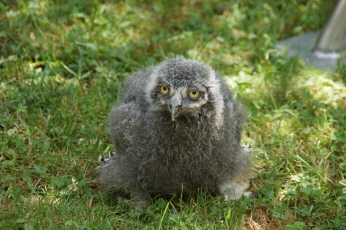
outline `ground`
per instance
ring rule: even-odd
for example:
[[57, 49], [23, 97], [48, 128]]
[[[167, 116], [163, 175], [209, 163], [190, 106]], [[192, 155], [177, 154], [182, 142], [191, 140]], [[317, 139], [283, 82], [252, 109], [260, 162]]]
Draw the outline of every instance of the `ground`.
[[[0, 207], [0, 228], [7, 229], [200, 229], [345, 229], [346, 203], [346, 158], [345, 154], [346, 136], [346, 67], [340, 65], [335, 73], [323, 72], [311, 69], [298, 59], [278, 56], [273, 45], [276, 41], [322, 28], [334, 5], [330, 1], [314, 0], [281, 1], [267, 0], [260, 2], [249, 0], [240, 1], [212, 0], [188, 1], [182, 0], [166, 2], [161, 1], [131, 0], [118, 1], [106, 0], [83, 1], [71, 0], [56, 1], [40, 0], [5, 0], [0, 3]], [[252, 182], [251, 191], [257, 191], [257, 198], [251, 199], [245, 197], [237, 201], [226, 201], [202, 192], [196, 197], [175, 197], [170, 200], [159, 198], [154, 199], [146, 212], [132, 211], [131, 205], [126, 202], [117, 202], [116, 198], [102, 190], [97, 180], [98, 155], [105, 155], [114, 148], [108, 137], [106, 120], [121, 91], [124, 79], [138, 68], [155, 64], [176, 54], [206, 62], [224, 76], [237, 99], [245, 105], [249, 117], [243, 135], [243, 144], [253, 146], [254, 171], [258, 176]]]

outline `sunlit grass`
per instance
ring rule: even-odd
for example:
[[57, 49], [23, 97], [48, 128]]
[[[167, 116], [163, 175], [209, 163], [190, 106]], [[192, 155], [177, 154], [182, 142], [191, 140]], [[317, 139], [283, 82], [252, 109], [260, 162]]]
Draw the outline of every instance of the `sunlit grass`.
[[[331, 2], [302, 0], [293, 2], [268, 0], [260, 4], [253, 1], [177, 1], [173, 2], [153, 1], [58, 1], [33, 0], [29, 1], [6, 1], [0, 4], [0, 85], [0, 228], [9, 229], [132, 229], [136, 228], [153, 229], [345, 229], [346, 183], [345, 179], [346, 165], [345, 149], [346, 143], [346, 95], [344, 66], [340, 66], [338, 73], [326, 73], [306, 68], [301, 61], [277, 56], [272, 45], [275, 41], [322, 27], [332, 7]], [[256, 199], [243, 198], [234, 202], [224, 202], [203, 192], [196, 197], [175, 197], [170, 200], [155, 198], [145, 213], [133, 211], [129, 201], [120, 202], [102, 190], [97, 180], [97, 157], [114, 149], [108, 138], [106, 117], [120, 94], [124, 79], [140, 67], [153, 65], [176, 54], [206, 62], [224, 76], [236, 98], [246, 106], [249, 117], [244, 133], [243, 143], [253, 147], [254, 170], [259, 174], [251, 188], [259, 193]]]

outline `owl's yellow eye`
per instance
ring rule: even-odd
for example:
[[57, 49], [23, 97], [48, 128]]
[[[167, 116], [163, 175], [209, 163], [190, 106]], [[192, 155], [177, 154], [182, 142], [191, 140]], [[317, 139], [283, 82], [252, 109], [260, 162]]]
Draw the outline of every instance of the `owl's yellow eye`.
[[160, 91], [162, 95], [167, 95], [169, 92], [169, 88], [167, 86], [163, 85], [161, 86], [160, 87]]
[[196, 99], [200, 96], [200, 92], [197, 90], [190, 90], [189, 93], [189, 97], [192, 99]]

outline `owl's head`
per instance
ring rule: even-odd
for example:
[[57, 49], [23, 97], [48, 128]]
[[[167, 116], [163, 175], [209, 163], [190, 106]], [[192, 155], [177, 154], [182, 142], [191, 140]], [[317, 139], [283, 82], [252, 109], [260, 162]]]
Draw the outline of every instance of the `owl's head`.
[[224, 106], [223, 99], [220, 88], [220, 79], [216, 75], [215, 71], [202, 62], [187, 59], [180, 57], [168, 59], [155, 68], [152, 73], [146, 89], [148, 101], [159, 109], [169, 112], [173, 121], [180, 116], [196, 116], [203, 111], [206, 112], [202, 108], [211, 107], [209, 113], [221, 114]]

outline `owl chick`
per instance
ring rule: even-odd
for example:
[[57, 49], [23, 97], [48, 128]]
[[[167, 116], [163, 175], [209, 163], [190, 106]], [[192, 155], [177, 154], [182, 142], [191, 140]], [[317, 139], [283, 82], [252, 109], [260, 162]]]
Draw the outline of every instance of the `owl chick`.
[[201, 62], [178, 57], [164, 61], [156, 67], [150, 67], [135, 73], [126, 80], [121, 103], [112, 110], [109, 116], [109, 123], [110, 137], [116, 147], [116, 153], [100, 169], [100, 181], [110, 190], [117, 193], [131, 196], [137, 208], [142, 209], [147, 205], [150, 198], [158, 195], [169, 197], [182, 192], [191, 195], [196, 195], [199, 190], [208, 191], [216, 195], [221, 195], [226, 199], [238, 199], [249, 186], [250, 153], [241, 144], [241, 131], [245, 118], [242, 105], [234, 99], [228, 87], [212, 68]]

